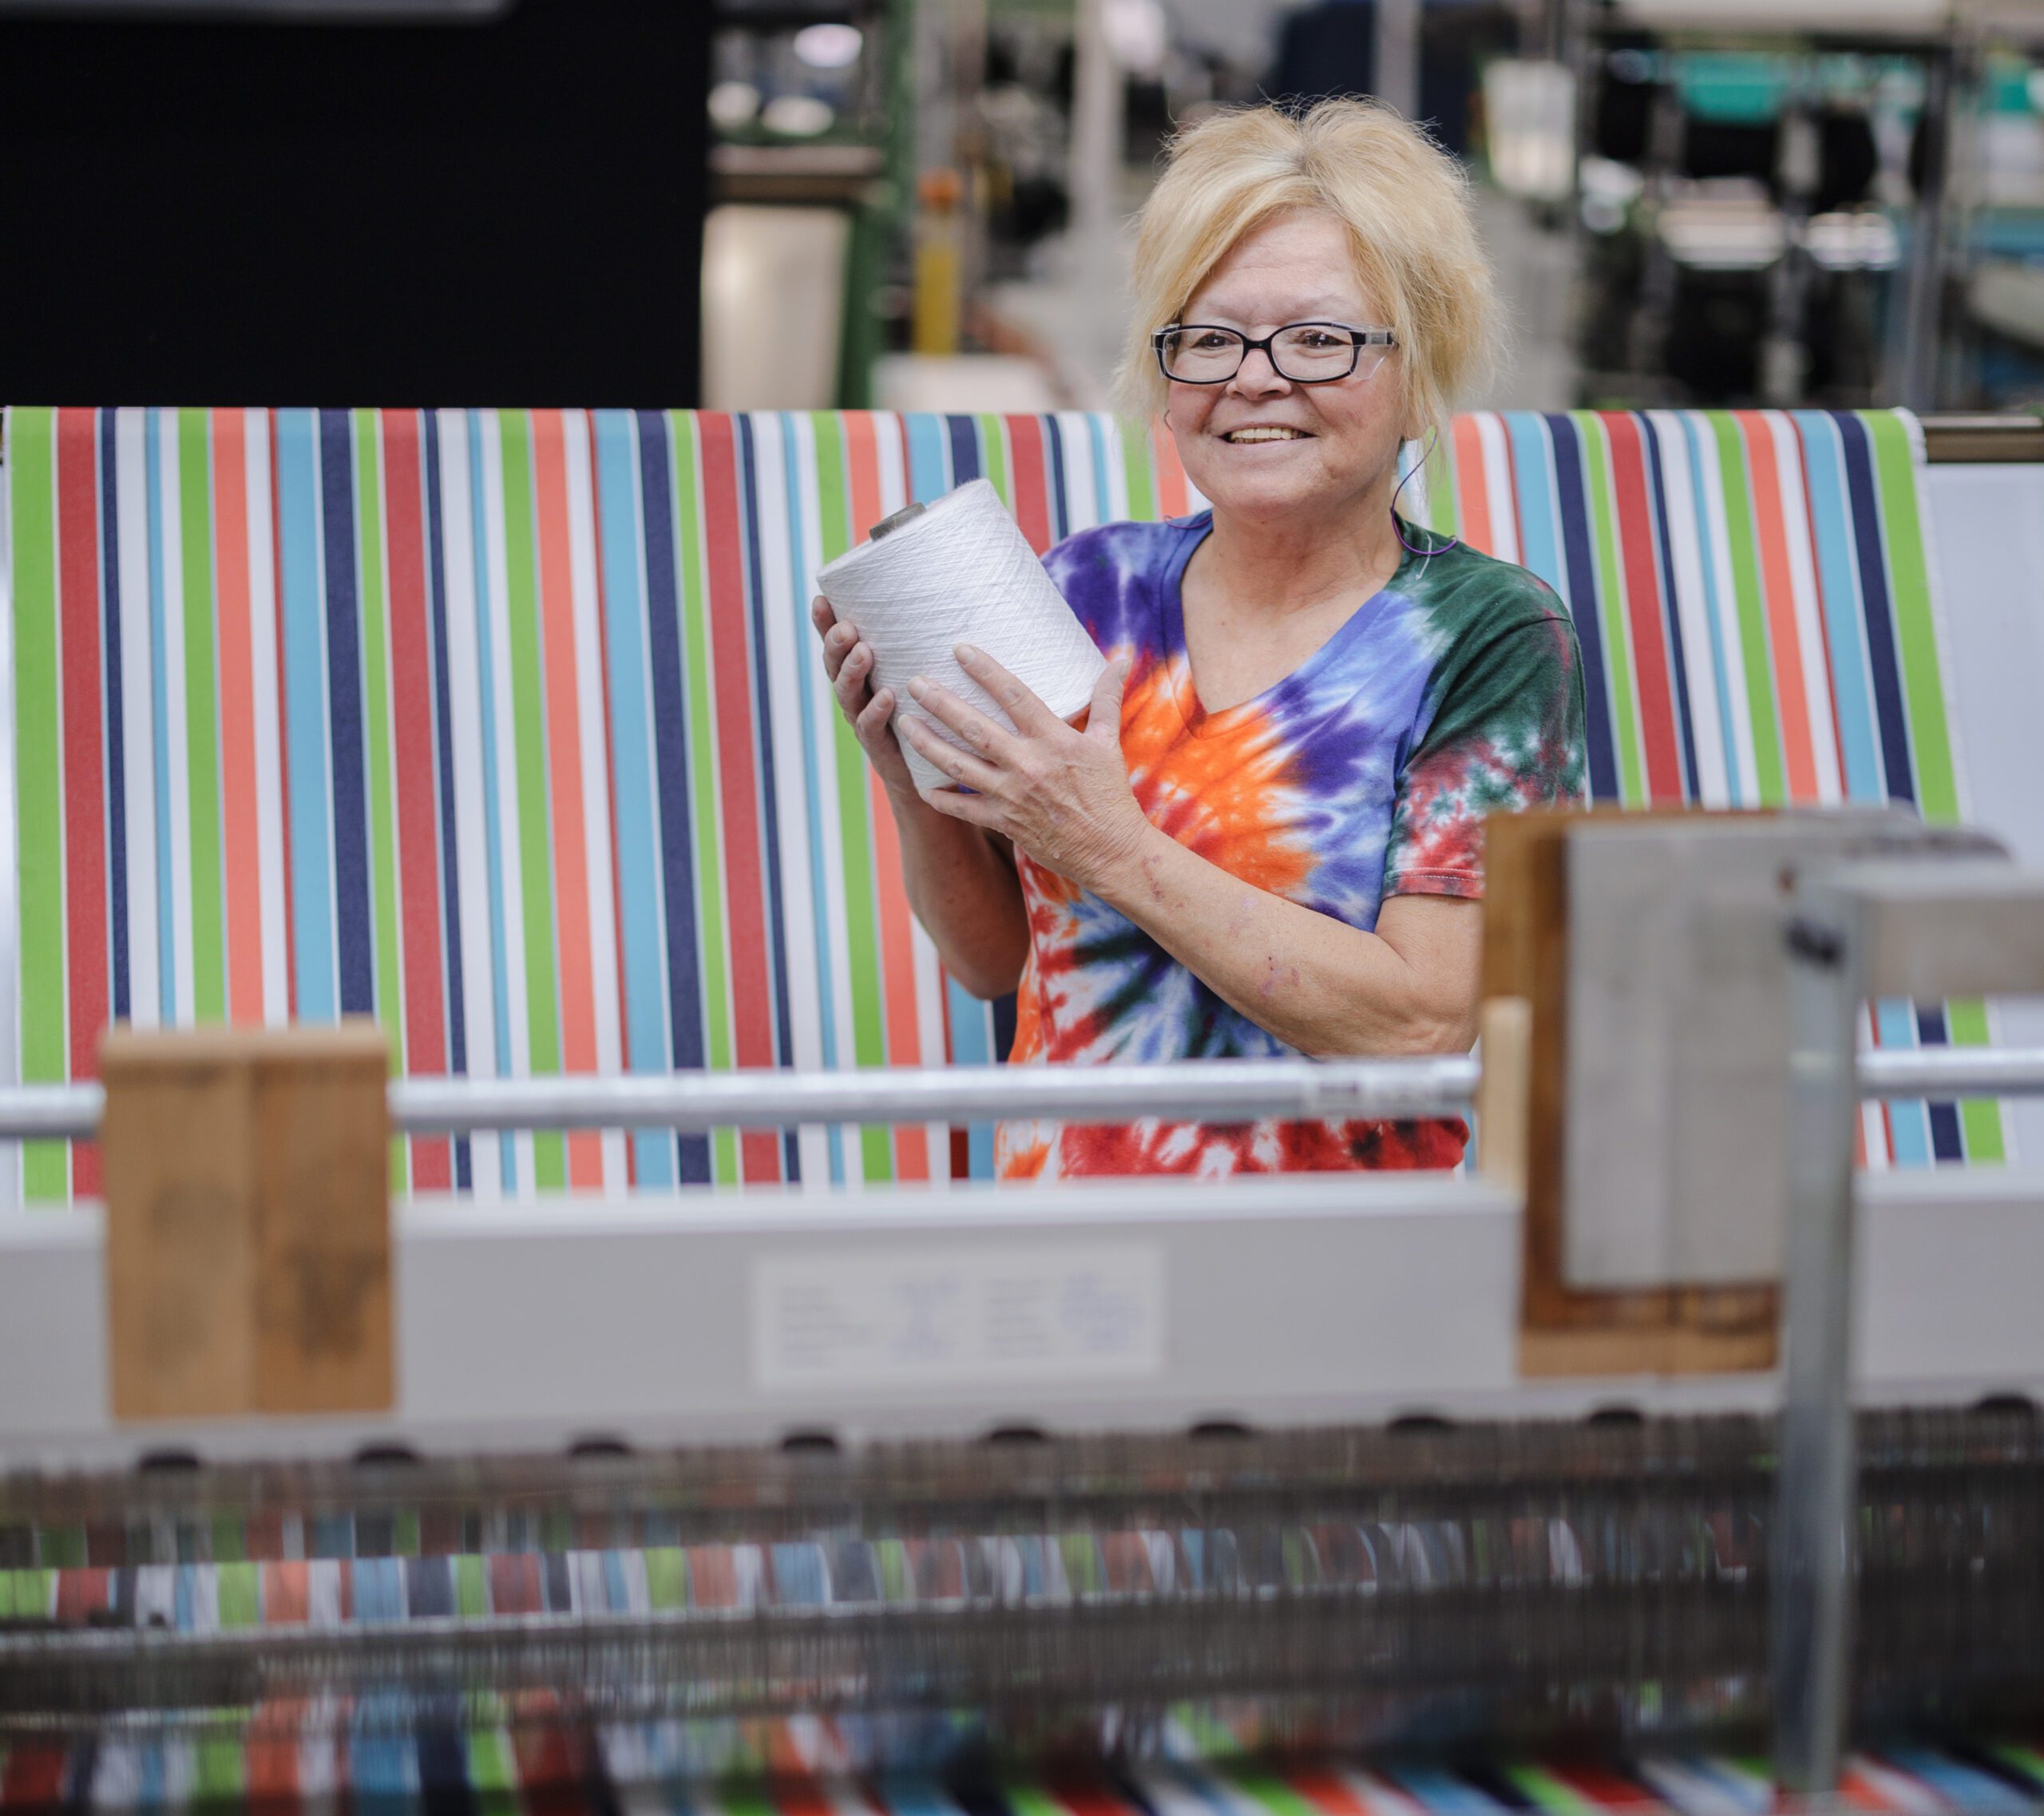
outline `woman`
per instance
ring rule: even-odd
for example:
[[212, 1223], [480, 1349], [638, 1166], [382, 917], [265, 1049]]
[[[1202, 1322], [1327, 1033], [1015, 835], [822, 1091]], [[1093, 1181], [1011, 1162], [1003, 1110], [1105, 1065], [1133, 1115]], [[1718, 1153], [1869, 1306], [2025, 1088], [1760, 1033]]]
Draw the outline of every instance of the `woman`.
[[[814, 617], [838, 698], [894, 804], [910, 900], [954, 978], [982, 997], [1020, 990], [1013, 1058], [1022, 1062], [1450, 1052], [1472, 1042], [1480, 965], [1482, 816], [1575, 797], [1582, 786], [1583, 709], [1578, 650], [1560, 602], [1539, 580], [1396, 516], [1400, 445], [1440, 431], [1449, 398], [1489, 350], [1493, 295], [1459, 168], [1395, 113], [1363, 102], [1329, 101], [1297, 117], [1267, 109], [1219, 113], [1182, 134], [1143, 217], [1135, 262], [1139, 304], [1124, 376], [1136, 403], [1161, 407], [1186, 472], [1212, 509], [1177, 523], [1106, 524], [1052, 549], [1047, 567], [1109, 660], [1082, 730], [1066, 724], [984, 655], [961, 646], [960, 662], [1005, 708], [1012, 731], [918, 679], [909, 690], [970, 747], [964, 751], [905, 716], [904, 734], [957, 786], [917, 792], [893, 729], [893, 696], [871, 692], [872, 651], [819, 599]], [[996, 1159], [1003, 1177], [1452, 1165], [1467, 1135], [1460, 1122], [1170, 1125], [1003, 1127]]]

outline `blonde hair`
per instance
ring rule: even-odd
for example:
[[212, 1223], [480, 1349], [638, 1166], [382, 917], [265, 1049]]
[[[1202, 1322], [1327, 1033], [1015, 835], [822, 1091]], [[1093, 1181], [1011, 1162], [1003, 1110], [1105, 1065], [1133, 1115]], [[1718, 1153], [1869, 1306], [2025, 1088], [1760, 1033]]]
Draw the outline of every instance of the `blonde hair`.
[[1123, 402], [1145, 414], [1163, 409], [1169, 395], [1150, 342], [1155, 331], [1175, 320], [1214, 268], [1245, 236], [1278, 213], [1317, 208], [1337, 217], [1349, 233], [1357, 275], [1388, 318], [1400, 352], [1387, 366], [1398, 374], [1410, 422], [1444, 429], [1450, 406], [1496, 356], [1498, 331], [1493, 278], [1472, 220], [1468, 180], [1457, 163], [1396, 112], [1368, 100], [1332, 99], [1294, 113], [1270, 105], [1220, 110], [1178, 133], [1169, 146], [1167, 166], [1142, 212], [1135, 255], [1135, 307], [1119, 381]]

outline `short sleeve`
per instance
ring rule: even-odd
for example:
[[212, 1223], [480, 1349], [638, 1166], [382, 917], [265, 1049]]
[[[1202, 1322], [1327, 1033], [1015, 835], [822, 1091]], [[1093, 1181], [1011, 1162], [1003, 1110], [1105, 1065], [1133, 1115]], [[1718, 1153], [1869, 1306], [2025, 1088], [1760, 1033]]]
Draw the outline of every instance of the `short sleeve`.
[[1481, 825], [1487, 814], [1580, 800], [1584, 784], [1584, 706], [1579, 653], [1573, 628], [1564, 616], [1549, 615], [1497, 631], [1468, 650], [1451, 649], [1428, 690], [1419, 729], [1400, 772], [1385, 861], [1384, 895], [1434, 895], [1477, 899], [1483, 895]]

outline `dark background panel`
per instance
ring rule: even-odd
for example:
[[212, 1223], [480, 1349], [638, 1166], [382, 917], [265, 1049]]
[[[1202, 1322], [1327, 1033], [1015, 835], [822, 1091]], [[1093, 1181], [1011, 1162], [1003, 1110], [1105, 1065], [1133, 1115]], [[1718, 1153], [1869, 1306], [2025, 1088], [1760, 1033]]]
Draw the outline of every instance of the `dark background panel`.
[[710, 7], [695, 0], [521, 0], [506, 18], [488, 24], [423, 27], [0, 18], [0, 402], [684, 406], [697, 395], [700, 239], [707, 176], [704, 106]]

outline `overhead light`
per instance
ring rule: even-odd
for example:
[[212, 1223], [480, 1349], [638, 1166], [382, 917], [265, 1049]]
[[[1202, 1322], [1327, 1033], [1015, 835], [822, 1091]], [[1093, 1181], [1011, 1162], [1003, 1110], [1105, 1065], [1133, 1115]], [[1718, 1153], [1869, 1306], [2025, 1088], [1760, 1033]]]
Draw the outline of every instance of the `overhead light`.
[[720, 129], [731, 131], [750, 123], [760, 109], [761, 92], [751, 84], [742, 81], [729, 80], [719, 82], [711, 89], [707, 97], [707, 109], [711, 121]]
[[800, 61], [814, 69], [836, 69], [848, 67], [858, 58], [863, 45], [863, 34], [858, 27], [842, 22], [818, 22], [796, 31], [792, 42], [794, 53]]
[[761, 124], [771, 132], [794, 137], [814, 136], [828, 130], [835, 120], [834, 110], [826, 102], [811, 96], [780, 95], [767, 103], [760, 116]]

